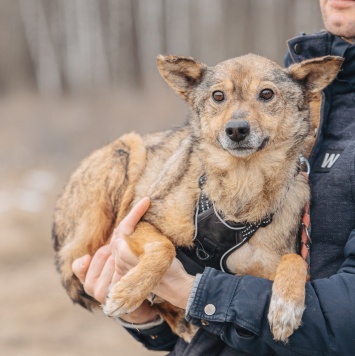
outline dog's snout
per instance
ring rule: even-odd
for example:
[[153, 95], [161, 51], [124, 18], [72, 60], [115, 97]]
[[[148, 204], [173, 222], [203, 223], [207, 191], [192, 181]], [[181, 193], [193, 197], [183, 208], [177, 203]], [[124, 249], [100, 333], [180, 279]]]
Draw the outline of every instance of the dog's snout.
[[232, 141], [239, 142], [243, 140], [249, 135], [250, 131], [250, 126], [248, 121], [244, 120], [239, 120], [231, 119], [227, 124], [225, 128], [225, 131], [227, 135]]

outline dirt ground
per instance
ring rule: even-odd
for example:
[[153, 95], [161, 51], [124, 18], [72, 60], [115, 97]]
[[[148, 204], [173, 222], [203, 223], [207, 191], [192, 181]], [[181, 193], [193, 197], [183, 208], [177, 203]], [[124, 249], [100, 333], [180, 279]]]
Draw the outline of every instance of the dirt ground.
[[186, 106], [170, 92], [157, 92], [148, 93], [112, 93], [93, 97], [46, 99], [26, 94], [0, 98], [0, 311], [0, 355], [7, 355], [128, 355], [145, 355], [162, 354], [147, 351], [124, 330], [112, 320], [98, 313], [92, 314], [81, 308], [72, 304], [61, 285], [53, 263], [53, 251], [50, 237], [52, 214], [54, 203], [70, 173], [87, 154], [125, 132], [133, 130], [142, 133], [168, 128], [182, 123], [186, 116]]

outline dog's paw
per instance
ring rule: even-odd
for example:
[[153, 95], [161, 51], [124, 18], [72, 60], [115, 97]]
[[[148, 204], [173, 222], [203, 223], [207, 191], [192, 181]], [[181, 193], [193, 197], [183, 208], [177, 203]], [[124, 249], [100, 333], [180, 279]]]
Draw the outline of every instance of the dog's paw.
[[274, 292], [271, 299], [268, 315], [269, 324], [275, 340], [280, 341], [287, 343], [288, 339], [293, 333], [301, 324], [302, 316], [305, 308], [304, 303], [304, 299], [300, 298], [297, 300], [288, 300], [280, 296]]
[[273, 284], [270, 304], [268, 316], [269, 324], [275, 340], [287, 343], [288, 339], [301, 324], [303, 314], [305, 307], [305, 286], [307, 278], [307, 270], [302, 256], [290, 253], [283, 256], [278, 266]]
[[103, 311], [106, 315], [111, 317], [115, 317], [132, 312], [138, 308], [143, 302], [146, 298], [146, 295], [142, 293], [139, 289], [131, 285], [128, 285], [121, 280], [111, 288], [109, 293], [107, 296], [106, 303], [103, 307]]

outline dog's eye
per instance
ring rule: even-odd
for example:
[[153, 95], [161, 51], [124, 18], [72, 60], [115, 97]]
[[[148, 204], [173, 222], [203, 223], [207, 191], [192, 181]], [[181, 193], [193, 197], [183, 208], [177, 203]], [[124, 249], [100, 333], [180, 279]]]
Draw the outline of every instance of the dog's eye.
[[221, 91], [217, 90], [212, 93], [212, 98], [213, 96], [214, 101], [219, 102], [223, 101], [225, 97], [224, 93]]
[[271, 99], [272, 99], [273, 95], [274, 97], [274, 92], [270, 89], [265, 89], [261, 91], [259, 95], [260, 98], [267, 101]]

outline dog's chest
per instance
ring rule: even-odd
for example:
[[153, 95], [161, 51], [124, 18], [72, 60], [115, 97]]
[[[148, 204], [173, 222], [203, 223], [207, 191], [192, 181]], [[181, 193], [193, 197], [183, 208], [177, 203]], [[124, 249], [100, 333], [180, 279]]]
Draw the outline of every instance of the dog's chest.
[[[211, 267], [232, 273], [237, 273], [241, 274], [241, 270], [238, 265], [232, 264], [229, 269], [226, 263], [233, 252], [241, 248], [245, 244], [260, 230], [264, 230], [268, 225], [272, 223], [272, 216], [269, 216], [259, 222], [253, 224], [249, 223], [244, 223], [236, 224], [224, 219], [222, 214], [215, 209], [215, 204], [201, 191], [200, 196], [195, 215], [195, 229], [193, 247], [180, 249], [178, 253], [179, 258], [187, 263], [185, 267], [193, 274], [202, 270], [206, 267]], [[200, 189], [205, 182], [205, 175], [200, 180]], [[244, 261], [239, 259], [241, 263], [250, 264], [250, 257]], [[243, 256], [243, 252], [249, 249], [241, 249]], [[236, 261], [233, 257], [232, 261]]]

